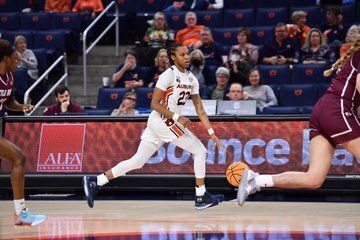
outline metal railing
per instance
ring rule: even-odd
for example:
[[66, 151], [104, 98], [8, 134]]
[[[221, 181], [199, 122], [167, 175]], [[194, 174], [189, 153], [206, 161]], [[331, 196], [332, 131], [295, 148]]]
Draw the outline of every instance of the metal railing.
[[[119, 14], [117, 5], [115, 1], [112, 1], [101, 13], [86, 29], [83, 33], [83, 72], [84, 90], [84, 94], [86, 97], [87, 93], [87, 55], [93, 48], [110, 29], [115, 23], [116, 39], [116, 56], [120, 55], [119, 54]], [[115, 18], [107, 27], [87, 49], [86, 43], [88, 33], [93, 27], [112, 7], [115, 7]]]
[[62, 60], [64, 64], [64, 73], [61, 77], [54, 85], [51, 89], [47, 91], [47, 92], [39, 101], [34, 107], [34, 108], [31, 112], [26, 114], [28, 116], [32, 115], [35, 111], [46, 99], [52, 92], [54, 92], [55, 88], [59, 85], [65, 80], [65, 84], [67, 87], [68, 83], [68, 66], [66, 53], [65, 53], [57, 59], [43, 74], [39, 77], [25, 93], [24, 96], [24, 104], [30, 104], [30, 97], [29, 97], [31, 92], [39, 83], [45, 79], [52, 69], [53, 70]]

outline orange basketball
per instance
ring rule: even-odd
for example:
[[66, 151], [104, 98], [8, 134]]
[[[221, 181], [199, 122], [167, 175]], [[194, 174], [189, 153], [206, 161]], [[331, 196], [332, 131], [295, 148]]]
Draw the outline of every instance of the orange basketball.
[[239, 162], [235, 162], [231, 164], [230, 164], [227, 169], [226, 172], [226, 177], [228, 181], [232, 186], [237, 187], [238, 187], [244, 170], [250, 168], [245, 163]]

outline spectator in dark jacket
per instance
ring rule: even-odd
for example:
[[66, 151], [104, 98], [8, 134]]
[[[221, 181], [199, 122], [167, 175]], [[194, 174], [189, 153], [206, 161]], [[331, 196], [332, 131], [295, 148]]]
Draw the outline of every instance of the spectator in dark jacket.
[[228, 69], [224, 67], [219, 67], [216, 72], [216, 78], [217, 84], [211, 86], [204, 90], [202, 98], [206, 99], [219, 100], [228, 100], [227, 93], [228, 95], [229, 89], [229, 81], [230, 73]]
[[43, 115], [48, 116], [55, 115], [59, 115], [73, 113], [82, 113], [84, 112], [81, 106], [71, 101], [70, 100], [70, 90], [65, 86], [60, 86], [55, 89], [55, 99], [57, 103], [48, 107], [44, 110]]

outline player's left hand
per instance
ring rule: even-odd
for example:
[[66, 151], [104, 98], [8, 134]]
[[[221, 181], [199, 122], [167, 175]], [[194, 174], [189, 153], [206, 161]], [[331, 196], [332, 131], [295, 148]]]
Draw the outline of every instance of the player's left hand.
[[219, 151], [224, 149], [224, 148], [221, 143], [217, 136], [214, 134], [213, 134], [210, 136], [212, 140], [213, 140], [215, 144], [213, 149], [214, 151], [216, 147]]
[[27, 113], [31, 112], [34, 108], [34, 106], [32, 105], [22, 105], [22, 111], [26, 113]]

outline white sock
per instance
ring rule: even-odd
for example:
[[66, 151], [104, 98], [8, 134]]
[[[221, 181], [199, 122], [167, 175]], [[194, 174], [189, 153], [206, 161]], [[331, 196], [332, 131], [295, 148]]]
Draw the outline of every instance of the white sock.
[[274, 185], [274, 183], [271, 175], [260, 175], [256, 177], [255, 176], [255, 180], [256, 186], [261, 187], [273, 187]]
[[203, 196], [205, 194], [206, 190], [205, 185], [199, 185], [201, 186], [196, 186], [195, 188], [196, 192], [196, 196]]
[[109, 182], [109, 181], [105, 174], [101, 174], [97, 176], [97, 185], [102, 186], [103, 186]]
[[19, 214], [22, 210], [26, 208], [25, 204], [25, 200], [24, 198], [22, 199], [15, 200], [14, 198], [15, 211], [18, 216]]

